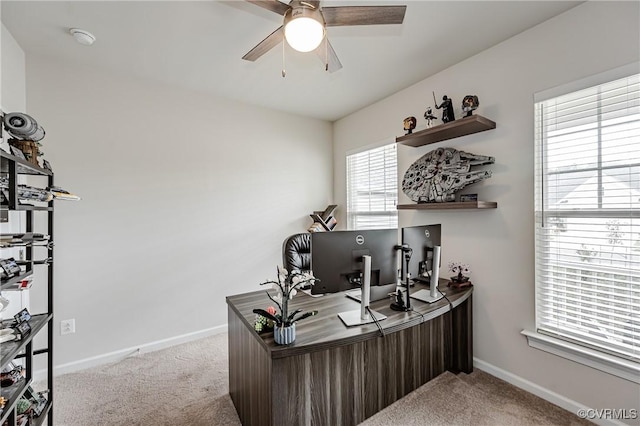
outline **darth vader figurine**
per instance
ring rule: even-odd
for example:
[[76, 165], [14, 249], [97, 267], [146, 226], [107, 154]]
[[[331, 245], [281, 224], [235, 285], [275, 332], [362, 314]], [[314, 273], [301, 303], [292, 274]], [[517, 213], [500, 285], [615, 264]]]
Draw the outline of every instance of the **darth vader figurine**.
[[435, 105], [436, 109], [443, 109], [442, 115], [442, 119], [443, 123], [445, 123], [456, 120], [455, 119], [453, 107], [452, 100], [445, 95], [443, 98], [443, 102], [439, 105]]

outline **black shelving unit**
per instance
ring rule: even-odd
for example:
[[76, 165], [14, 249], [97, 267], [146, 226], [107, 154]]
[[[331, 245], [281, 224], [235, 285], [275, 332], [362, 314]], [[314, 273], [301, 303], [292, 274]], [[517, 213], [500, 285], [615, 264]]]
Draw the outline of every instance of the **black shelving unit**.
[[2, 282], [0, 285], [0, 290], [4, 291], [8, 291], [13, 290], [17, 283], [32, 275], [33, 273], [32, 267], [32, 263], [30, 261], [26, 267], [27, 269], [22, 273]]
[[[19, 200], [18, 195], [18, 175], [40, 176], [36, 179], [42, 182], [41, 187], [54, 187], [54, 176], [52, 172], [6, 152], [0, 149], [0, 174], [8, 179], [9, 187], [6, 193], [6, 203], [1, 204], [3, 210], [22, 212], [25, 219], [24, 228], [21, 232], [39, 232], [49, 236], [48, 241], [38, 241], [20, 244], [4, 243], [0, 245], [0, 257], [6, 258], [2, 251], [14, 247], [20, 247], [24, 249], [25, 260], [19, 263], [25, 268], [22, 273], [0, 284], [0, 291], [18, 291], [16, 284], [33, 273], [34, 267], [47, 268], [47, 283], [34, 282], [32, 288], [45, 285], [47, 293], [47, 312], [36, 314], [29, 320], [31, 332], [19, 341], [6, 342], [0, 345], [0, 368], [4, 368], [12, 361], [22, 360], [25, 371], [25, 377], [9, 387], [2, 387], [1, 395], [8, 400], [0, 416], [0, 426], [6, 422], [11, 426], [16, 425], [17, 417], [16, 406], [19, 400], [34, 381], [34, 356], [46, 356], [47, 376], [47, 404], [39, 416], [33, 418], [29, 424], [39, 426], [43, 424], [53, 425], [53, 408], [54, 400], [53, 377], [53, 300], [54, 254], [53, 245], [54, 202], [42, 203]], [[32, 340], [46, 328], [47, 337], [47, 347], [35, 349]], [[35, 230], [34, 215], [47, 215], [46, 230]], [[36, 250], [40, 256], [42, 251], [46, 252], [45, 261], [35, 259]]]

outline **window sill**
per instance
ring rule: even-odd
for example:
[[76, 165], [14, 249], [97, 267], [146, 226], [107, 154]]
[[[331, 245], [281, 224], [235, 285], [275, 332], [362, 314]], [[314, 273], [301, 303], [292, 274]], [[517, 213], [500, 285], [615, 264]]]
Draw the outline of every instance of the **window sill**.
[[542, 334], [532, 331], [524, 330], [520, 333], [527, 337], [529, 346], [573, 361], [605, 372], [635, 383], [640, 384], [640, 364], [603, 353]]

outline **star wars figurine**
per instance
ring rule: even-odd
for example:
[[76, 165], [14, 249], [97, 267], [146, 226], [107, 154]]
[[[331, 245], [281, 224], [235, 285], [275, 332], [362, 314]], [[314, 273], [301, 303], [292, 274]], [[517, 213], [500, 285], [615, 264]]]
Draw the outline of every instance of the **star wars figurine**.
[[404, 129], [406, 132], [405, 136], [406, 135], [412, 134], [413, 129], [415, 129], [417, 121], [415, 117], [411, 116], [406, 118], [405, 118], [403, 122], [404, 124]]
[[443, 123], [445, 123], [456, 120], [455, 119], [453, 107], [452, 100], [445, 95], [443, 98], [443, 102], [438, 106], [435, 97], [435, 93], [433, 93], [435, 105], [436, 109], [443, 109], [442, 115], [442, 119]]
[[427, 123], [427, 128], [431, 128], [432, 126], [432, 121], [437, 119], [437, 117], [432, 114], [432, 108], [430, 107], [428, 107], [426, 112], [424, 114], [424, 118], [426, 119]]
[[467, 113], [466, 116], [467, 117], [471, 116], [473, 111], [478, 108], [479, 104], [478, 96], [474, 95], [468, 95], [463, 98], [462, 105], [462, 111]]

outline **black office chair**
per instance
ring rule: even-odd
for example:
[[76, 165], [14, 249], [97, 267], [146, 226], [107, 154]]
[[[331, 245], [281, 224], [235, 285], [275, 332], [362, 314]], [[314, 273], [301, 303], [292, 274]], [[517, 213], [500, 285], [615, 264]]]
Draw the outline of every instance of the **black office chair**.
[[290, 272], [296, 270], [306, 272], [311, 269], [311, 237], [310, 233], [298, 233], [290, 236], [284, 240], [282, 252], [283, 258], [283, 266]]

